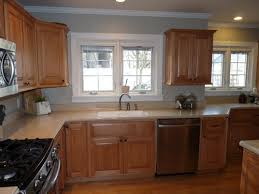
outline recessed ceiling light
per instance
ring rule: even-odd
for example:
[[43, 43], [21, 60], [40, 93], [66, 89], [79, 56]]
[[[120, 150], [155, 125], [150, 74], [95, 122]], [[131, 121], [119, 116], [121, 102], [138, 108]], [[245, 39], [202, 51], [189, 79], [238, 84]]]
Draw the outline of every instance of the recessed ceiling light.
[[232, 18], [236, 21], [240, 21], [244, 18], [240, 16], [239, 16]]
[[116, 2], [121, 3], [125, 2], [127, 0], [116, 0]]

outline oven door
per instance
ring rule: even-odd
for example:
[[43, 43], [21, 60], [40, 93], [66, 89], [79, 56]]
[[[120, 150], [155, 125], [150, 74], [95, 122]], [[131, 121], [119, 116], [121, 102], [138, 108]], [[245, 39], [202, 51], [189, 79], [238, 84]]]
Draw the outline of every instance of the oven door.
[[60, 172], [61, 163], [60, 159], [56, 159], [58, 160], [55, 160], [54, 165], [52, 169], [47, 177], [45, 182], [40, 192], [38, 193], [41, 194], [46, 194], [51, 193], [51, 194], [53, 193], [58, 194], [55, 190], [55, 186], [58, 181], [58, 177]]

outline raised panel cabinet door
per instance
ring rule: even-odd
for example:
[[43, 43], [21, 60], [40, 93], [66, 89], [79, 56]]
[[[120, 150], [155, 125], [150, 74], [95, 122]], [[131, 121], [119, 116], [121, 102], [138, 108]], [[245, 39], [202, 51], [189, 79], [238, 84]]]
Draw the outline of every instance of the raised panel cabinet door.
[[192, 66], [193, 64], [193, 82], [199, 84], [211, 84], [211, 80], [212, 60], [213, 40], [213, 33], [214, 31], [211, 32], [201, 33], [196, 34], [194, 45], [194, 50]]
[[4, 0], [0, 0], [0, 37], [5, 38], [5, 25], [4, 10]]
[[133, 174], [131, 173], [140, 174], [150, 174], [154, 175], [155, 173], [155, 153], [154, 142], [154, 138], [150, 137], [152, 138], [128, 138], [124, 144], [125, 144], [124, 148], [125, 168], [124, 173], [127, 174]]
[[112, 176], [121, 175], [123, 172], [123, 155], [122, 151], [123, 151], [122, 147], [123, 145], [118, 137], [107, 137], [103, 138], [95, 138], [91, 139], [90, 154], [91, 161], [90, 166], [91, 172], [91, 176], [99, 177]]
[[200, 171], [213, 170], [218, 170], [224, 168], [226, 163], [226, 155], [227, 151], [226, 147], [227, 143], [227, 125], [226, 118], [222, 117], [212, 117], [210, 118], [203, 118], [202, 121], [202, 126], [200, 136], [200, 144], [199, 169]]
[[259, 156], [246, 150], [244, 150], [243, 158], [242, 171], [241, 177], [240, 192], [242, 194], [258, 194], [259, 192], [259, 182], [258, 184], [259, 176]]
[[55, 143], [58, 150], [60, 161], [61, 159], [61, 167], [59, 176], [58, 181], [56, 184], [56, 190], [59, 191], [63, 190], [64, 188], [66, 176], [66, 156], [65, 151], [66, 153], [65, 146], [66, 148], [65, 135], [65, 130], [63, 127], [55, 138]]
[[24, 16], [23, 25], [23, 42], [24, 40], [23, 47], [23, 55], [24, 75], [24, 85], [29, 86], [36, 86], [37, 78], [36, 59], [36, 54], [35, 35], [35, 23], [34, 19], [28, 16]]
[[175, 83], [179, 83], [182, 84], [190, 82], [192, 78], [192, 58], [193, 54], [194, 36], [192, 33], [176, 33], [176, 56], [174, 60], [175, 60], [175, 67], [174, 71], [175, 75]]
[[9, 3], [8, 3], [6, 7], [7, 7], [7, 13], [6, 18], [7, 16], [6, 24], [7, 28], [7, 32], [6, 36], [8, 40], [16, 43], [16, 60], [17, 78], [18, 84], [19, 86], [23, 86], [24, 80], [24, 75], [23, 56], [23, 14], [19, 11], [20, 10]]
[[52, 24], [41, 22], [36, 22], [36, 29], [37, 51], [37, 59], [39, 74], [38, 73], [39, 79], [39, 85], [43, 87], [52, 86], [63, 86], [67, 85], [67, 28], [62, 25]]
[[68, 178], [82, 177], [86, 177], [88, 172], [87, 172], [88, 167], [87, 158], [88, 153], [87, 148], [87, 130], [84, 123], [83, 122], [79, 122], [77, 123], [69, 123], [67, 127], [66, 128], [66, 148], [67, 168], [67, 174]]

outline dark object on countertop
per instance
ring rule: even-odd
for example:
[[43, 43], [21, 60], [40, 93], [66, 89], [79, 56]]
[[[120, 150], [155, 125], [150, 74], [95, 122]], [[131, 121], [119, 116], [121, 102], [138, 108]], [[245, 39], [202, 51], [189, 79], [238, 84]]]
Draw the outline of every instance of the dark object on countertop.
[[1, 126], [3, 122], [6, 115], [5, 113], [6, 107], [4, 105], [0, 105], [0, 124]]
[[247, 96], [243, 93], [242, 92], [239, 96], [239, 103], [243, 104], [247, 103]]

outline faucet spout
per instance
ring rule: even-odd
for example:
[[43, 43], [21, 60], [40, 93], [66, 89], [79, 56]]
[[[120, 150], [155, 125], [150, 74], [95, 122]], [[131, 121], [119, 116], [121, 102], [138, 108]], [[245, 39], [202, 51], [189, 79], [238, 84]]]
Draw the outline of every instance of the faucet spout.
[[120, 95], [119, 102], [119, 110], [122, 110], [122, 100], [123, 96], [127, 96], [130, 100], [131, 98], [131, 96], [127, 93], [123, 93]]

